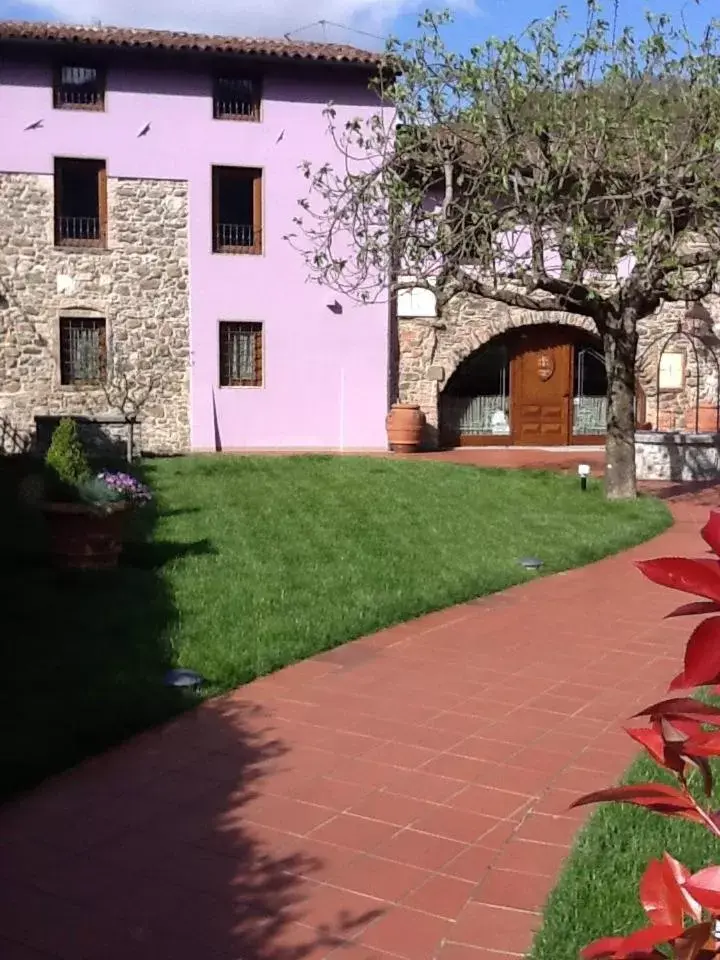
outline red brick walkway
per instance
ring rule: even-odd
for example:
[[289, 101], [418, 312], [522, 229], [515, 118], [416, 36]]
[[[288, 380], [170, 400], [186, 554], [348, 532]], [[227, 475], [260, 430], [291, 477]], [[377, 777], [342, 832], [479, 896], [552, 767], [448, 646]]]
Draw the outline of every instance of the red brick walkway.
[[380, 633], [246, 687], [75, 771], [0, 812], [0, 956], [5, 960], [314, 960], [390, 960], [495, 960], [525, 953], [539, 921], [539, 912], [581, 819], [566, 809], [578, 792], [609, 783], [626, 767], [633, 750], [617, 724], [643, 702], [653, 698], [676, 669], [688, 623], [662, 622], [677, 597], [645, 582], [629, 565], [632, 557], [701, 553], [698, 529], [716, 495], [712, 492], [674, 502], [677, 526], [653, 543], [594, 566], [533, 583]]

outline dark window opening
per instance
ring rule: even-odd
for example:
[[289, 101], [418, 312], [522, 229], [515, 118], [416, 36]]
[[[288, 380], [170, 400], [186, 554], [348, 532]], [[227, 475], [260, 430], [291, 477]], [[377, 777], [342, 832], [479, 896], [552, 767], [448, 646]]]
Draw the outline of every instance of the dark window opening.
[[605, 397], [607, 393], [607, 374], [604, 356], [599, 349], [586, 346], [575, 346], [574, 373], [574, 395]]
[[600, 350], [586, 344], [578, 344], [574, 346], [573, 421], [573, 435], [578, 436], [604, 436], [607, 429], [607, 374], [604, 356]]
[[106, 173], [104, 161], [64, 159], [55, 159], [55, 243], [59, 246], [104, 246], [106, 241]]
[[212, 180], [213, 202], [213, 252], [260, 254], [262, 250], [262, 188], [261, 171], [256, 169], [225, 167], [214, 167]]
[[262, 338], [262, 324], [255, 322], [223, 322], [219, 323], [220, 345], [220, 386], [261, 386], [263, 373]]
[[103, 110], [105, 103], [105, 72], [95, 67], [75, 65], [63, 65], [56, 68], [54, 83], [54, 104], [55, 108], [98, 110]]
[[260, 83], [257, 79], [249, 77], [216, 77], [214, 82], [213, 101], [213, 114], [215, 119], [225, 119], [251, 121], [259, 121], [261, 97]]
[[510, 359], [507, 347], [504, 343], [491, 343], [468, 356], [459, 366], [448, 383], [445, 393], [455, 396], [475, 397], [482, 396], [509, 395]]
[[60, 368], [62, 385], [80, 385], [87, 386], [100, 385], [106, 378], [107, 363], [106, 320], [99, 318], [69, 318], [60, 319]]
[[463, 361], [450, 379], [442, 395], [442, 429], [446, 439], [456, 442], [460, 436], [504, 436], [510, 434], [510, 356], [505, 343], [491, 343], [471, 355]]

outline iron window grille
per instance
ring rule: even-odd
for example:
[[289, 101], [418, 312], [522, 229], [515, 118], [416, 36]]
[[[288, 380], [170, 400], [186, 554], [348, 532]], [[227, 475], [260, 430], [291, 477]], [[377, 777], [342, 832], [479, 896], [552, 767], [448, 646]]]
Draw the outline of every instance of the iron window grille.
[[259, 387], [263, 383], [263, 361], [262, 324], [257, 322], [223, 322], [219, 324], [220, 340], [220, 387], [241, 386]]
[[228, 167], [215, 166], [212, 171], [212, 230], [213, 252], [236, 254], [261, 254], [263, 249], [262, 205], [262, 171], [254, 168]]
[[107, 182], [105, 162], [96, 160], [57, 158], [55, 162], [54, 187], [55, 193], [55, 242], [56, 246], [85, 247], [105, 247], [107, 238]]
[[58, 66], [55, 71], [53, 90], [53, 100], [55, 109], [73, 109], [103, 111], [105, 107], [105, 94], [106, 84], [104, 71], [98, 67], [66, 64]]
[[213, 102], [213, 115], [215, 119], [248, 121], [255, 122], [260, 121], [261, 89], [259, 79], [251, 77], [227, 76], [219, 76], [214, 79]]
[[107, 354], [106, 321], [100, 318], [87, 318], [63, 317], [60, 321], [60, 365], [62, 385], [87, 386], [98, 386], [106, 380], [107, 370]]

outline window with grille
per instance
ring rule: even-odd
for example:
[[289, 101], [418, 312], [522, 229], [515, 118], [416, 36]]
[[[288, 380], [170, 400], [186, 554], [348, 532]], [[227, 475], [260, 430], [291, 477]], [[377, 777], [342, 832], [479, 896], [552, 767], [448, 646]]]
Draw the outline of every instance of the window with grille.
[[263, 374], [262, 333], [262, 324], [255, 322], [221, 322], [219, 326], [220, 342], [220, 386], [261, 386]]
[[262, 170], [253, 168], [216, 166], [212, 170], [212, 208], [213, 251], [221, 253], [262, 254]]
[[105, 106], [105, 71], [93, 66], [71, 65], [59, 65], [55, 71], [53, 90], [54, 108], [59, 109], [81, 109], [103, 111]]
[[106, 167], [104, 161], [83, 159], [56, 158], [54, 178], [55, 202], [55, 245], [60, 246], [105, 247], [107, 235], [107, 204]]
[[214, 79], [213, 102], [213, 114], [215, 119], [253, 121], [260, 121], [261, 87], [259, 80], [253, 77], [229, 76], [219, 76]]
[[64, 317], [60, 321], [60, 368], [62, 385], [99, 385], [106, 379], [107, 361], [106, 320], [99, 318], [86, 318]]

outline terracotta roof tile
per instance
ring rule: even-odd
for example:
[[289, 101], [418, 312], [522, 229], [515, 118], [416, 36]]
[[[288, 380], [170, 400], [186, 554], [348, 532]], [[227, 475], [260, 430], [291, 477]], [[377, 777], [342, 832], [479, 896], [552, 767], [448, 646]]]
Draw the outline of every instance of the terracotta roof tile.
[[343, 44], [208, 35], [147, 29], [94, 26], [75, 26], [59, 23], [0, 21], [0, 41], [29, 41], [102, 47], [159, 50], [192, 53], [216, 53], [310, 61], [371, 67], [380, 65], [382, 58], [380, 54]]

